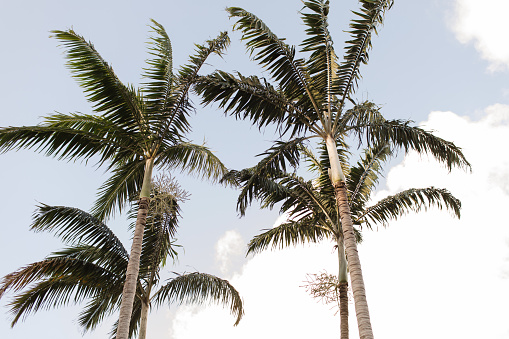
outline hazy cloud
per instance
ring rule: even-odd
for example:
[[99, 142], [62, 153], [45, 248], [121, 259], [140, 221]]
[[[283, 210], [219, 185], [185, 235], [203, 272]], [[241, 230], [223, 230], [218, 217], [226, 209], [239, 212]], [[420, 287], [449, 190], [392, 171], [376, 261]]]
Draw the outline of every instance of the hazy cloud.
[[[432, 112], [422, 126], [436, 131], [439, 136], [454, 142], [463, 149], [473, 168], [472, 172], [455, 169], [449, 173], [444, 167], [414, 153], [408, 154], [401, 163], [390, 170], [387, 176], [386, 190], [377, 193], [376, 199], [395, 193], [405, 188], [434, 186], [449, 189], [463, 204], [461, 220], [457, 220], [449, 213], [433, 209], [425, 213], [407, 216], [377, 232], [365, 230], [364, 241], [359, 248], [374, 331], [377, 338], [408, 338], [410, 332], [413, 339], [436, 337], [438, 332], [440, 338], [507, 338], [509, 292], [505, 275], [507, 268], [509, 225], [504, 213], [509, 205], [509, 194], [504, 188], [506, 177], [493, 177], [493, 173], [509, 173], [509, 152], [505, 152], [509, 132], [508, 105], [493, 105], [486, 109], [482, 118], [477, 121], [449, 112]], [[330, 306], [321, 304], [312, 299], [302, 287], [308, 273], [316, 273], [325, 270], [333, 274], [337, 269], [337, 260], [330, 243], [317, 246], [299, 247], [281, 251], [265, 252], [250, 259], [230, 280], [243, 296], [246, 309], [246, 317], [236, 329], [231, 326], [233, 319], [225, 309], [193, 307], [179, 309], [172, 323], [174, 339], [183, 339], [214, 335], [227, 339], [233, 338], [286, 337], [300, 338], [338, 335], [339, 321]], [[357, 335], [353, 304], [350, 312], [351, 336]]]
[[216, 261], [222, 274], [228, 274], [231, 268], [234, 263], [234, 259], [237, 258], [242, 257], [245, 249], [245, 243], [240, 233], [234, 230], [229, 230], [218, 240], [215, 246], [215, 253]]
[[493, 71], [509, 69], [509, 45], [506, 43], [509, 32], [509, 28], [505, 24], [509, 10], [509, 2], [505, 0], [455, 0], [454, 20], [450, 23], [458, 40], [463, 43], [473, 43], [475, 47], [481, 54], [482, 58], [490, 62], [489, 70]]

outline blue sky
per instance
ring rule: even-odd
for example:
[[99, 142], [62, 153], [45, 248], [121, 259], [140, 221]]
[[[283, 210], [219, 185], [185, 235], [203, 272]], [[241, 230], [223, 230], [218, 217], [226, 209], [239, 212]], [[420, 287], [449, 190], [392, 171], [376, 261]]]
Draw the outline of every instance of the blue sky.
[[[448, 188], [464, 202], [463, 220], [435, 211], [402, 219], [388, 229], [370, 233], [360, 249], [376, 338], [408, 338], [407, 328], [420, 328], [417, 337], [507, 338], [509, 329], [504, 319], [509, 317], [507, 285], [509, 274], [509, 228], [502, 214], [509, 201], [509, 159], [505, 151], [509, 129], [509, 48], [503, 42], [508, 33], [499, 14], [508, 10], [506, 1], [430, 0], [422, 1], [396, 1], [373, 43], [369, 64], [363, 67], [357, 97], [378, 103], [387, 118], [411, 119], [464, 148], [474, 168], [472, 175], [456, 171], [450, 173], [412, 155], [393, 163], [377, 197], [395, 193], [402, 188], [432, 185]], [[176, 66], [184, 63], [193, 50], [193, 45], [214, 37], [222, 30], [232, 31], [224, 7], [240, 6], [260, 16], [275, 33], [296, 45], [305, 37], [299, 15], [301, 1], [182, 1], [136, 1], [29, 1], [3, 2], [0, 6], [0, 70], [1, 126], [35, 125], [41, 116], [55, 112], [90, 112], [90, 106], [64, 66], [63, 53], [56, 40], [48, 38], [50, 30], [71, 28], [91, 41], [124, 82], [138, 84], [144, 64], [150, 17], [164, 25], [172, 41]], [[253, 258], [243, 258], [244, 244], [261, 229], [271, 227], [278, 216], [277, 211], [259, 211], [254, 205], [241, 220], [235, 210], [236, 192], [175, 173], [181, 185], [193, 195], [184, 206], [178, 241], [184, 248], [178, 264], [166, 271], [201, 271], [227, 277], [238, 287], [246, 303], [246, 319], [235, 329], [227, 312], [214, 308], [173, 307], [152, 312], [149, 321], [149, 336], [180, 339], [202, 336], [201, 330], [229, 337], [256, 337], [270, 329], [275, 336], [292, 335], [303, 338], [305, 333], [337, 334], [338, 322], [329, 306], [316, 303], [301, 287], [307, 273], [336, 272], [330, 246], [265, 253]], [[37, 202], [78, 207], [87, 210], [93, 203], [97, 187], [108, 177], [90, 164], [60, 162], [29, 150], [0, 155], [4, 194], [0, 210], [4, 216], [0, 241], [0, 275], [5, 275], [23, 265], [36, 261], [63, 245], [50, 235], [28, 232], [31, 216]], [[256, 161], [255, 155], [264, 151], [275, 137], [270, 129], [260, 132], [246, 122], [237, 122], [212, 107], [202, 108], [196, 99], [197, 113], [192, 119], [193, 131], [190, 138], [199, 144], [204, 140], [231, 169], [252, 166]], [[0, 337], [17, 339], [32, 336], [57, 339], [82, 336], [76, 323], [79, 307], [39, 312], [11, 329], [6, 307], [0, 308]], [[264, 76], [263, 71], [248, 59], [237, 33], [231, 33], [232, 43], [224, 59], [212, 58], [206, 72], [217, 68]], [[341, 54], [347, 25], [357, 1], [332, 1], [329, 19], [337, 53]], [[109, 223], [128, 248], [130, 242], [125, 219], [121, 216]], [[109, 332], [109, 323], [84, 337], [95, 338]], [[8, 302], [8, 295], [0, 301], [0, 307]], [[308, 322], [317, 326], [295, 326]]]

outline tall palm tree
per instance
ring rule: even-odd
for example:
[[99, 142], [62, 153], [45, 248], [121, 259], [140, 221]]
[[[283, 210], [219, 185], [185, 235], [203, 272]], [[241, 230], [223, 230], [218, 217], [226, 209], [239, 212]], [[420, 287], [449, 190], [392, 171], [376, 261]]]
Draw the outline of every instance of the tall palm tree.
[[163, 27], [152, 20], [154, 36], [150, 40], [149, 52], [150, 56], [144, 74], [146, 81], [143, 88], [137, 89], [130, 85], [124, 85], [115, 74], [111, 66], [103, 60], [92, 44], [71, 30], [65, 31], [53, 31], [53, 37], [61, 41], [66, 50], [67, 65], [83, 90], [88, 100], [93, 106], [95, 114], [56, 114], [46, 117], [41, 124], [34, 126], [0, 128], [0, 153], [11, 149], [32, 148], [47, 155], [69, 160], [83, 160], [96, 159], [99, 166], [106, 164], [112, 175], [101, 187], [92, 213], [101, 220], [109, 217], [117, 207], [121, 211], [132, 194], [139, 194], [139, 209], [122, 298], [117, 339], [126, 339], [135, 295], [143, 235], [150, 198], [150, 185], [154, 166], [161, 169], [180, 169], [187, 172], [196, 172], [208, 178], [217, 179], [225, 173], [226, 168], [207, 147], [190, 143], [183, 135], [191, 129], [187, 118], [193, 107], [189, 99], [189, 93], [201, 67], [210, 54], [221, 54], [230, 41], [227, 34], [222, 32], [216, 39], [207, 41], [205, 45], [196, 45], [196, 54], [190, 57], [190, 61], [177, 72], [173, 71], [171, 43]]
[[[435, 137], [430, 133], [418, 128], [412, 127], [409, 121], [387, 120], [381, 116], [376, 106], [368, 102], [357, 102], [352, 99], [360, 74], [360, 66], [367, 63], [372, 36], [383, 21], [385, 12], [392, 6], [394, 0], [360, 0], [361, 8], [354, 13], [355, 17], [350, 24], [350, 40], [346, 42], [344, 60], [339, 62], [333, 47], [333, 42], [328, 27], [329, 0], [309, 0], [304, 2], [302, 17], [307, 36], [300, 46], [301, 52], [309, 53], [308, 59], [296, 58], [296, 48], [287, 44], [269, 29], [265, 23], [253, 14], [237, 7], [228, 8], [229, 16], [237, 19], [234, 28], [241, 31], [248, 50], [256, 61], [266, 69], [277, 85], [272, 85], [269, 80], [251, 76], [235, 75], [222, 71], [217, 71], [210, 75], [199, 79], [196, 88], [206, 104], [217, 102], [227, 113], [243, 119], [249, 119], [260, 127], [270, 124], [278, 124], [281, 133], [300, 140], [313, 137], [321, 138], [327, 145], [334, 193], [339, 210], [349, 264], [360, 336], [363, 339], [373, 338], [360, 263], [358, 256], [344, 173], [336, 151], [338, 139], [353, 135], [365, 139], [368, 143], [385, 142], [431, 154], [449, 166], [469, 167], [468, 163], [455, 145]], [[275, 157], [265, 165], [267, 170], [277, 170], [284, 161], [296, 162], [293, 151], [288, 157], [274, 149]], [[280, 152], [285, 148], [280, 143]]]
[[[282, 172], [269, 174], [263, 177], [252, 174], [259, 172], [255, 167], [239, 171], [232, 171], [227, 175], [243, 188], [250, 184], [252, 190], [250, 195], [243, 190], [239, 198], [239, 209], [242, 214], [253, 199], [258, 199], [264, 208], [271, 208], [278, 203], [282, 203], [280, 213], [289, 215], [287, 221], [254, 237], [248, 245], [248, 253], [256, 253], [269, 248], [281, 248], [307, 242], [315, 243], [326, 239], [334, 241], [338, 256], [338, 285], [333, 287], [339, 290], [341, 329], [341, 339], [347, 339], [349, 335], [348, 320], [348, 295], [347, 262], [344, 249], [344, 237], [340, 224], [340, 216], [333, 193], [334, 189], [329, 173], [329, 159], [326, 147], [322, 145], [319, 159], [306, 147], [300, 146], [311, 170], [318, 175], [315, 179], [307, 181], [293, 173]], [[361, 230], [364, 225], [369, 229], [378, 224], [386, 226], [389, 221], [397, 218], [411, 211], [417, 212], [432, 206], [450, 209], [459, 219], [461, 204], [448, 190], [431, 187], [420, 189], [408, 189], [383, 199], [370, 206], [368, 204], [382, 171], [382, 165], [393, 154], [387, 145], [379, 145], [364, 150], [364, 154], [355, 165], [344, 167], [349, 203], [357, 241], [361, 240]], [[349, 158], [344, 146], [337, 150], [343, 165], [348, 165]]]
[[[92, 215], [76, 208], [57, 206], [40, 205], [36, 211], [31, 229], [38, 232], [45, 231], [54, 233], [70, 246], [53, 253], [41, 261], [30, 264], [5, 276], [0, 283], [0, 298], [9, 290], [17, 293], [9, 306], [14, 318], [12, 322], [13, 326], [30, 313], [40, 309], [87, 301], [77, 321], [86, 330], [93, 330], [106, 316], [119, 309], [129, 256], [127, 251], [112, 231], [101, 221]], [[138, 331], [140, 339], [146, 339], [147, 317], [150, 306], [158, 307], [165, 303], [201, 303], [212, 301], [230, 308], [231, 313], [236, 315], [236, 326], [242, 317], [243, 311], [242, 301], [237, 291], [227, 281], [211, 275], [197, 272], [178, 275], [158, 287], [160, 279], [160, 269], [165, 266], [168, 257], [174, 259], [176, 254], [171, 237], [175, 234], [180, 210], [176, 198], [167, 199], [166, 209], [162, 212], [150, 206], [147, 218], [147, 228], [144, 232], [139, 274], [136, 284], [136, 294], [130, 321], [128, 337], [133, 338]], [[119, 324], [117, 320], [111, 332], [112, 338], [117, 334]], [[132, 213], [131, 218], [136, 217], [136, 213]]]

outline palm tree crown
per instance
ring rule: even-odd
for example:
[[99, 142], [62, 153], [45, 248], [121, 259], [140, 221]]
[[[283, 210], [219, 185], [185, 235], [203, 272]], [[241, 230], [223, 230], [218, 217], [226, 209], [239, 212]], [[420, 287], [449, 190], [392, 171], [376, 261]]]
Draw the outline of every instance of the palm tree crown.
[[[312, 171], [318, 175], [315, 179], [307, 181], [293, 173], [282, 172], [267, 174], [263, 177], [257, 174], [261, 172], [256, 167], [237, 171], [230, 171], [228, 175], [242, 188], [251, 187], [250, 191], [242, 189], [238, 201], [238, 208], [243, 214], [254, 198], [259, 200], [263, 208], [271, 208], [281, 202], [280, 213], [288, 215], [287, 221], [254, 237], [248, 244], [248, 253], [257, 253], [270, 247], [274, 249], [308, 242], [316, 243], [326, 239], [333, 242], [337, 248], [339, 269], [335, 284], [331, 284], [331, 278], [327, 275], [327, 289], [332, 289], [339, 294], [341, 323], [341, 339], [348, 339], [348, 329], [347, 262], [344, 251], [344, 239], [340, 223], [340, 218], [333, 192], [334, 188], [330, 179], [328, 154], [324, 143], [320, 149], [320, 158], [316, 157], [311, 150], [301, 144], [299, 146]], [[408, 189], [383, 199], [372, 205], [368, 205], [382, 171], [382, 165], [393, 154], [387, 145], [375, 146], [364, 150], [364, 154], [355, 165], [348, 166], [349, 153], [345, 151], [344, 146], [338, 149], [346, 175], [346, 183], [354, 230], [358, 243], [362, 238], [361, 231], [364, 225], [370, 229], [375, 225], [387, 225], [389, 221], [397, 218], [411, 211], [417, 212], [432, 206], [450, 209], [459, 219], [461, 204], [448, 190], [432, 187], [417, 189]], [[321, 288], [321, 295], [329, 293]], [[258, 166], [265, 164], [262, 159]]]
[[[402, 120], [387, 120], [381, 115], [377, 106], [369, 102], [356, 102], [353, 98], [360, 74], [360, 66], [368, 62], [368, 52], [371, 47], [372, 35], [383, 21], [385, 12], [392, 7], [393, 0], [359, 0], [361, 7], [350, 24], [350, 38], [346, 43], [343, 61], [338, 62], [328, 25], [329, 1], [319, 0], [303, 1], [302, 19], [306, 29], [307, 38], [300, 44], [301, 52], [309, 54], [308, 59], [296, 57], [296, 48], [287, 44], [269, 29], [265, 23], [253, 14], [237, 7], [228, 8], [229, 15], [237, 19], [234, 28], [242, 32], [242, 38], [254, 60], [266, 69], [277, 85], [273, 85], [267, 80], [252, 76], [247, 77], [238, 73], [234, 75], [223, 71], [217, 71], [208, 76], [199, 78], [196, 89], [206, 104], [217, 102], [226, 112], [239, 118], [248, 119], [260, 127], [270, 124], [277, 124], [282, 135], [303, 139], [315, 137], [321, 138], [326, 144], [329, 158], [330, 173], [337, 205], [340, 214], [351, 276], [360, 336], [363, 339], [373, 338], [361, 267], [358, 255], [342, 165], [337, 153], [338, 140], [347, 140], [347, 136], [357, 136], [369, 144], [387, 143], [430, 154], [450, 167], [455, 166], [466, 168], [470, 166], [458, 147]], [[273, 149], [273, 158], [267, 161], [263, 170], [277, 172], [286, 161], [293, 165], [298, 161], [298, 150], [289, 151], [283, 142]]]
[[[90, 214], [76, 208], [60, 206], [38, 205], [31, 229], [39, 232], [44, 231], [53, 232], [70, 246], [53, 253], [44, 260], [30, 264], [5, 276], [0, 283], [0, 297], [10, 290], [18, 293], [9, 305], [14, 316], [12, 326], [29, 314], [43, 308], [59, 306], [74, 302], [88, 301], [79, 316], [78, 323], [86, 330], [92, 330], [107, 316], [119, 309], [129, 256], [127, 251], [119, 240], [105, 224]], [[133, 338], [138, 331], [141, 339], [146, 337], [147, 317], [150, 306], [160, 306], [165, 303], [200, 303], [211, 301], [223, 304], [236, 316], [235, 326], [239, 323], [243, 313], [242, 301], [237, 291], [227, 281], [211, 275], [197, 272], [179, 275], [169, 280], [159, 287], [160, 269], [165, 266], [168, 257], [175, 259], [176, 253], [172, 239], [176, 231], [180, 208], [175, 196], [165, 198], [164, 210], [151, 206], [147, 220], [147, 228], [144, 234], [137, 288], [129, 330], [129, 338]], [[112, 337], [116, 335], [118, 325], [117, 321], [111, 332]], [[136, 218], [135, 209], [129, 218]], [[156, 196], [156, 200], [162, 199]]]
[[150, 201], [151, 178], [154, 167], [162, 169], [178, 169], [188, 172], [196, 172], [213, 179], [219, 179], [227, 169], [210, 150], [202, 145], [195, 145], [185, 139], [185, 134], [190, 128], [187, 118], [193, 107], [189, 99], [189, 94], [201, 68], [210, 54], [221, 54], [230, 41], [227, 34], [222, 32], [216, 39], [208, 41], [204, 46], [196, 45], [196, 53], [177, 73], [173, 71], [171, 43], [163, 27], [152, 20], [155, 36], [151, 38], [149, 52], [152, 58], [148, 60], [144, 75], [147, 81], [140, 90], [124, 84], [117, 78], [111, 66], [104, 61], [93, 45], [73, 31], [53, 31], [53, 36], [61, 41], [66, 50], [67, 65], [82, 88], [88, 100], [93, 106], [96, 115], [78, 114], [57, 114], [47, 117], [43, 123], [37, 126], [0, 128], [0, 153], [11, 149], [30, 148], [63, 159], [74, 160], [79, 159], [87, 161], [95, 156], [99, 165], [107, 164], [113, 175], [100, 187], [98, 198], [93, 209], [93, 214], [102, 220], [110, 216], [115, 209], [122, 210], [126, 202], [138, 193], [140, 199], [137, 221], [127, 268], [125, 288], [120, 313], [118, 339], [127, 339], [132, 308], [135, 296], [144, 229]]

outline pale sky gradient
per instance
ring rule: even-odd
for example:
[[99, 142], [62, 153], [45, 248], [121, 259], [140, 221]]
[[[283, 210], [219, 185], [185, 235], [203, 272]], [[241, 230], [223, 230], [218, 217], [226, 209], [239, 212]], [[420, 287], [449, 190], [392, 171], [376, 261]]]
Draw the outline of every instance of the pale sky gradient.
[[[509, 204], [509, 157], [506, 147], [509, 137], [509, 45], [505, 43], [509, 30], [504, 15], [509, 11], [507, 0], [454, 0], [396, 1], [373, 43], [369, 64], [363, 67], [357, 99], [369, 99], [380, 105], [387, 118], [411, 119], [462, 147], [473, 167], [472, 174], [453, 169], [451, 173], [411, 154], [392, 163], [376, 197], [380, 198], [409, 187], [444, 186], [463, 201], [462, 219], [458, 221], [442, 210], [406, 216], [386, 229], [364, 232], [365, 240], [360, 250], [375, 338], [509, 338], [509, 226], [503, 213]], [[26, 0], [0, 3], [0, 97], [2, 104], [0, 127], [38, 124], [39, 117], [53, 112], [90, 112], [89, 104], [64, 66], [62, 51], [54, 39], [48, 39], [49, 30], [71, 28], [91, 41], [123, 81], [138, 84], [146, 53], [149, 18], [157, 19], [166, 29], [173, 43], [175, 65], [183, 64], [195, 44], [214, 37], [222, 30], [232, 30], [224, 8], [238, 5], [260, 16], [275, 33], [296, 45], [305, 38], [298, 14], [302, 2], [295, 0], [174, 1], [91, 1], [83, 2]], [[151, 312], [148, 327], [149, 337], [181, 339], [203, 336], [231, 338], [338, 336], [339, 322], [330, 306], [315, 302], [302, 287], [307, 273], [336, 272], [336, 259], [330, 244], [265, 253], [244, 259], [245, 244], [262, 229], [271, 227], [278, 218], [277, 211], [259, 211], [256, 204], [249, 209], [245, 218], [239, 219], [235, 210], [236, 191], [176, 174], [179, 181], [192, 195], [184, 205], [178, 240], [184, 249], [176, 266], [167, 266], [162, 276], [171, 277], [171, 272], [202, 271], [230, 279], [244, 298], [247, 314], [238, 327], [232, 328], [234, 318], [221, 308], [171, 307]], [[4, 216], [0, 241], [0, 277], [63, 247], [52, 235], [28, 232], [31, 216], [37, 202], [90, 209], [96, 191], [108, 176], [90, 164], [66, 163], [27, 151], [0, 154], [0, 166], [5, 192], [0, 209]], [[197, 115], [192, 118], [193, 132], [189, 137], [198, 143], [205, 139], [230, 168], [245, 168], [256, 163], [255, 155], [264, 151], [275, 138], [270, 129], [260, 132], [248, 123], [226, 118], [214, 107], [202, 109], [196, 99]], [[11, 330], [6, 306], [9, 296], [0, 300], [0, 338], [68, 339], [82, 337], [76, 320], [80, 307], [38, 312]], [[217, 68], [266, 76], [246, 55], [237, 33], [231, 33], [232, 44], [224, 59], [213, 58], [204, 73]], [[347, 24], [358, 1], [331, 1], [330, 26], [337, 54], [341, 55]], [[130, 243], [125, 220], [121, 215], [109, 223], [128, 248]], [[105, 338], [116, 315], [95, 331], [83, 338]], [[351, 338], [357, 336], [351, 304]]]

